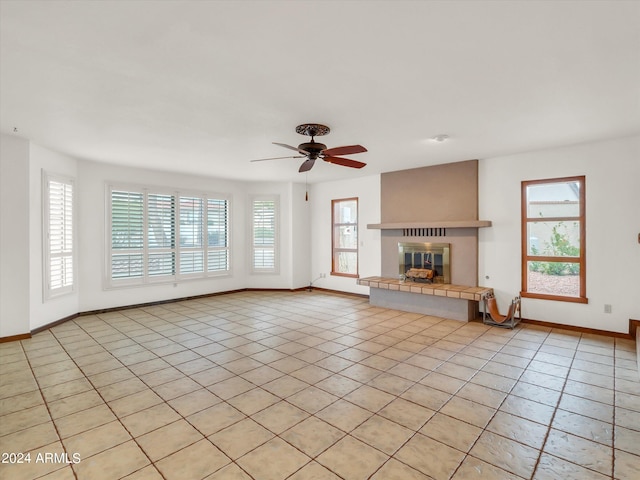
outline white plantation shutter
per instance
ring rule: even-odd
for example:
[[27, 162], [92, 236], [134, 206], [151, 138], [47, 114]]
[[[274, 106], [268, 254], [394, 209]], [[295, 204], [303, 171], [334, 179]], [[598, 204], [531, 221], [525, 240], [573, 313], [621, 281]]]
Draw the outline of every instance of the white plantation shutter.
[[208, 250], [207, 257], [207, 272], [224, 272], [229, 270], [228, 220], [228, 212], [229, 202], [225, 199], [215, 199], [209, 198], [207, 201], [207, 246]]
[[228, 216], [229, 200], [200, 195], [183, 196], [178, 193], [155, 193], [145, 188], [133, 189], [109, 187], [110, 206], [110, 229], [111, 241], [108, 260], [110, 275], [107, 281], [110, 286], [172, 281], [182, 279], [229, 273], [229, 220]]
[[45, 204], [44, 218], [45, 222], [45, 259], [44, 263], [45, 269], [45, 299], [73, 291], [74, 280], [73, 219], [73, 184], [72, 180], [49, 175], [44, 175], [45, 192], [44, 196]]
[[179, 232], [180, 244], [180, 274], [190, 274], [204, 272], [204, 237], [203, 233], [204, 221], [204, 202], [202, 198], [194, 197], [180, 197], [180, 228]]
[[147, 196], [147, 243], [148, 247], [147, 270], [149, 276], [157, 277], [162, 276], [170, 276], [175, 274], [176, 251], [175, 206], [175, 197], [172, 195], [149, 193]]
[[144, 242], [144, 196], [143, 192], [111, 190], [111, 263], [110, 267], [112, 279], [137, 278], [143, 278]]
[[252, 201], [252, 266], [254, 272], [276, 272], [277, 270], [277, 205], [277, 199], [273, 197], [271, 198], [257, 198]]

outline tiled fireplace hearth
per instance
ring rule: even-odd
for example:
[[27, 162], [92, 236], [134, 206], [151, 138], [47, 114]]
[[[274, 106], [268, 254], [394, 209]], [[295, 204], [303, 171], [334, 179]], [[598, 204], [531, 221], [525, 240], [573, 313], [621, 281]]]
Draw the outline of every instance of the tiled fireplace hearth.
[[385, 277], [367, 277], [358, 280], [358, 285], [370, 286], [370, 303], [373, 305], [426, 314], [464, 321], [472, 320], [477, 317], [479, 303], [487, 293], [493, 293], [492, 288], [480, 287], [474, 287], [451, 284], [428, 284]]
[[357, 280], [359, 285], [367, 286], [394, 291], [406, 292], [424, 295], [438, 296], [452, 298], [467, 300], [472, 300], [477, 302], [481, 301], [486, 294], [494, 292], [492, 288], [484, 287], [473, 287], [449, 284], [427, 284], [410, 281], [404, 281], [381, 277], [368, 277]]
[[358, 284], [370, 286], [369, 300], [371, 305], [386, 308], [429, 315], [466, 322], [476, 319], [480, 314], [479, 306], [481, 300], [486, 293], [492, 292], [492, 289], [483, 287], [474, 287], [452, 284], [438, 284], [429, 289], [420, 283], [408, 281], [401, 285], [399, 280], [382, 277], [368, 277], [358, 280]]

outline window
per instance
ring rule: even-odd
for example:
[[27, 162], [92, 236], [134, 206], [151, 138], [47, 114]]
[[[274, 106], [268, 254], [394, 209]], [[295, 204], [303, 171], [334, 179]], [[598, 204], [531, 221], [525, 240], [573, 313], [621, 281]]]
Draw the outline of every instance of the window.
[[204, 199], [195, 197], [180, 197], [180, 274], [189, 274], [203, 272], [204, 268]]
[[251, 231], [252, 245], [251, 251], [252, 256], [251, 260], [252, 270], [255, 273], [276, 273], [278, 269], [278, 197], [254, 197], [252, 200], [252, 211], [251, 215], [252, 221]]
[[45, 299], [72, 292], [74, 283], [73, 216], [73, 180], [48, 174], [44, 174], [44, 216], [44, 278], [44, 285]]
[[155, 278], [174, 274], [176, 261], [176, 238], [175, 219], [176, 215], [175, 196], [168, 194], [161, 194], [147, 193], [147, 213], [148, 275]]
[[225, 272], [229, 270], [229, 251], [228, 214], [229, 204], [228, 200], [222, 199], [208, 198], [207, 201], [207, 270], [209, 272]]
[[151, 191], [146, 188], [130, 188], [122, 189], [111, 187], [109, 191], [109, 227], [111, 238], [109, 253], [109, 282], [112, 286], [119, 285], [149, 283], [224, 274], [229, 272], [228, 216], [229, 200], [216, 195], [182, 195], [178, 192]]
[[522, 182], [522, 296], [526, 297], [557, 300], [582, 303], [587, 303], [586, 291], [585, 232], [585, 176]]
[[350, 198], [346, 199], [332, 200], [332, 266], [331, 275], [351, 276], [358, 277], [358, 198]]
[[144, 226], [145, 222], [144, 207], [144, 192], [111, 190], [110, 214], [111, 222], [110, 229], [111, 235], [110, 276], [112, 280], [127, 279], [142, 279], [144, 274], [143, 264], [144, 260]]

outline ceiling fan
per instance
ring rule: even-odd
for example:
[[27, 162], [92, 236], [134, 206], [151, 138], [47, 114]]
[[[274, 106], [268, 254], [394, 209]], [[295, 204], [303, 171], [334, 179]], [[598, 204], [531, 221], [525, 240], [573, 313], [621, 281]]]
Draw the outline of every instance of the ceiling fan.
[[296, 147], [281, 143], [273, 142], [273, 144], [292, 150], [296, 151], [302, 155], [280, 157], [276, 157], [252, 160], [251, 162], [290, 158], [306, 158], [299, 168], [299, 172], [305, 172], [310, 170], [318, 158], [322, 159], [327, 162], [353, 168], [361, 168], [367, 165], [365, 163], [354, 160], [337, 156], [335, 155], [346, 155], [367, 152], [366, 148], [360, 145], [354, 145], [338, 147], [328, 149], [326, 145], [315, 142], [314, 137], [329, 134], [330, 128], [324, 125], [310, 123], [312, 124], [303, 124], [296, 127], [296, 132], [302, 135], [306, 135], [311, 137], [311, 142], [303, 143]]

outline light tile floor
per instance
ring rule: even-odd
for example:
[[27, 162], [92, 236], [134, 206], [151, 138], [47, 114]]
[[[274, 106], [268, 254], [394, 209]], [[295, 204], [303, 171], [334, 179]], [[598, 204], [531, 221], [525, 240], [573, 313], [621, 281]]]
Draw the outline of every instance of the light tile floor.
[[525, 325], [509, 330], [372, 307], [362, 297], [305, 291], [301, 292], [244, 292], [76, 318], [22, 342], [0, 344], [0, 479], [178, 479], [182, 480], [219, 479], [377, 479], [635, 479], [640, 478], [640, 387], [633, 341]]

